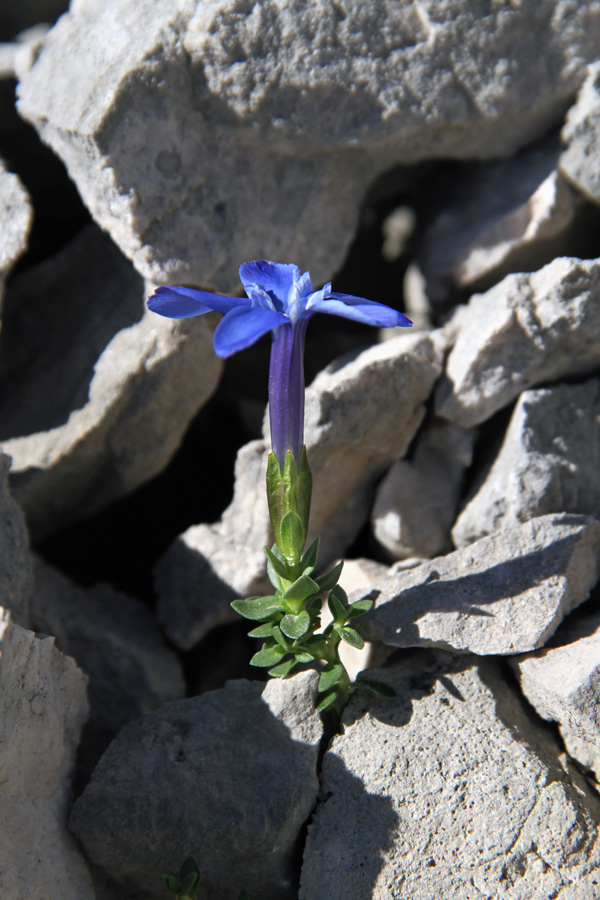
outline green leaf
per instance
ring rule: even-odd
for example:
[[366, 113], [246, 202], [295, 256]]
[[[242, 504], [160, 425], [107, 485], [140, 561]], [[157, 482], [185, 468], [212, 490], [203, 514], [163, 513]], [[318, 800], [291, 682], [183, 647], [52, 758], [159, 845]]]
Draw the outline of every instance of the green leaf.
[[298, 514], [293, 510], [288, 510], [281, 520], [280, 535], [280, 546], [285, 556], [288, 561], [297, 561], [301, 558], [305, 537], [302, 522]]
[[333, 587], [331, 592], [334, 596], [344, 607], [344, 608], [348, 608], [348, 598], [347, 594], [343, 588], [338, 584]]
[[275, 595], [260, 597], [254, 597], [243, 600], [235, 600], [230, 605], [234, 610], [247, 619], [259, 621], [263, 621], [269, 618], [273, 613], [282, 608], [281, 598]]
[[289, 643], [284, 636], [279, 626], [271, 626], [271, 635], [274, 640], [282, 647], [286, 650], [290, 649], [289, 648]]
[[282, 600], [299, 601], [306, 601], [314, 594], [320, 591], [318, 585], [309, 575], [303, 574], [298, 578], [282, 596]]
[[305, 651], [296, 652], [296, 662], [300, 664], [304, 664], [312, 662], [315, 657], [311, 654]]
[[282, 659], [286, 652], [283, 648], [278, 645], [274, 647], [264, 647], [253, 656], [250, 661], [251, 665], [259, 667], [269, 667], [278, 664]]
[[319, 576], [316, 580], [319, 586], [319, 591], [324, 593], [330, 591], [337, 583], [343, 567], [343, 561], [342, 561], [328, 572], [323, 575]]
[[285, 635], [293, 640], [297, 640], [305, 635], [310, 630], [311, 624], [311, 619], [307, 611], [303, 611], [296, 615], [288, 614], [282, 618], [280, 625], [281, 629]]
[[320, 693], [329, 691], [332, 687], [338, 683], [344, 672], [344, 667], [339, 663], [328, 663], [323, 669], [319, 678], [318, 687], [318, 691]]
[[251, 630], [248, 634], [249, 637], [256, 638], [267, 638], [272, 636], [273, 622], [267, 622]]
[[340, 630], [340, 635], [343, 640], [350, 645], [359, 650], [364, 647], [364, 640], [353, 628], [345, 627]]
[[292, 658], [270, 669], [269, 670], [268, 674], [273, 677], [277, 677], [281, 678], [286, 677], [293, 672], [299, 663], [297, 658]]
[[336, 624], [344, 625], [348, 616], [348, 610], [339, 600], [335, 594], [331, 592], [328, 599], [328, 606]]
[[317, 537], [303, 555], [300, 564], [303, 574], [310, 574], [314, 569], [317, 563], [320, 538]]
[[200, 879], [200, 868], [196, 858], [192, 855], [185, 858], [181, 866], [179, 875], [181, 881], [191, 872], [196, 874]]
[[177, 895], [179, 891], [179, 886], [177, 881], [173, 875], [164, 875], [163, 873], [162, 878], [166, 888], [172, 895]]
[[190, 871], [181, 882], [180, 893], [183, 897], [188, 897], [192, 900], [195, 900], [195, 897], [199, 883], [199, 877], [196, 872]]
[[246, 891], [242, 891], [239, 896], [237, 900], [253, 900], [250, 896]]
[[356, 618], [370, 611], [373, 605], [373, 601], [368, 599], [365, 599], [356, 601], [350, 605], [348, 618], [351, 619]]
[[316, 708], [316, 712], [322, 712], [332, 705], [336, 701], [338, 694], [337, 688], [333, 688], [332, 690], [325, 694]]
[[289, 580], [289, 568], [283, 556], [275, 544], [271, 550], [265, 546], [264, 551], [267, 557], [268, 565], [272, 568], [279, 578]]
[[398, 696], [396, 691], [388, 685], [374, 680], [360, 678], [353, 685], [354, 689], [360, 689], [365, 690], [378, 697], [386, 699], [393, 699]]

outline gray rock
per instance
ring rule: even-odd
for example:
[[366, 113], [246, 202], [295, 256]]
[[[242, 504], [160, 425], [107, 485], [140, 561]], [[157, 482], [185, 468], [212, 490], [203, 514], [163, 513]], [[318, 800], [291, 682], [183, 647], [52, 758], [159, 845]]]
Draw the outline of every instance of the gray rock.
[[576, 103], [569, 111], [561, 136], [567, 148], [560, 157], [560, 169], [564, 176], [589, 199], [600, 205], [600, 173], [597, 162], [600, 151], [600, 62], [589, 66], [587, 78], [582, 87]]
[[524, 390], [541, 383], [591, 372], [600, 362], [600, 343], [595, 339], [600, 327], [600, 261], [574, 258], [559, 258], [535, 273], [510, 275], [484, 294], [474, 296], [460, 319], [456, 341], [447, 361], [446, 370], [438, 388], [436, 407], [438, 414], [464, 427], [479, 424], [510, 403]]
[[575, 760], [587, 770], [587, 776], [595, 786], [598, 791], [600, 791], [600, 741], [596, 740], [590, 740], [580, 737], [579, 735], [569, 731], [563, 726], [559, 726], [559, 731], [567, 752], [571, 758]]
[[542, 718], [557, 722], [573, 735], [600, 744], [600, 613], [582, 618], [557, 632], [551, 646], [535, 653], [510, 661], [517, 674], [524, 694]]
[[563, 385], [524, 392], [517, 402], [501, 448], [489, 471], [480, 477], [478, 486], [458, 518], [452, 532], [455, 545], [460, 547], [502, 528], [546, 514], [561, 511], [591, 515], [600, 514], [600, 486], [597, 463], [600, 453], [600, 381], [594, 379], [578, 385]]
[[393, 896], [421, 900], [440, 898], [514, 900], [595, 900], [600, 894], [599, 849], [600, 800], [568, 763], [551, 733], [531, 718], [507, 685], [496, 663], [421, 652], [375, 674], [398, 691], [397, 701], [378, 701], [356, 693], [343, 717], [344, 733], [335, 737], [323, 763], [322, 797], [309, 828], [301, 880], [300, 900], [372, 900], [387, 900]]
[[16, 175], [8, 172], [0, 161], [0, 231], [2, 238], [0, 245], [0, 301], [2, 298], [4, 281], [15, 263], [25, 250], [33, 218], [33, 212], [28, 194]]
[[8, 612], [0, 610], [0, 782], [2, 786], [2, 827], [0, 831], [0, 892], [3, 900], [38, 898], [42, 900], [94, 900], [94, 892], [83, 858], [66, 826], [70, 803], [70, 779], [81, 729], [87, 716], [86, 679], [73, 660], [58, 651], [51, 637], [39, 636], [11, 623]]
[[29, 606], [33, 583], [32, 561], [29, 550], [29, 539], [22, 512], [12, 496], [8, 487], [7, 478], [11, 463], [10, 458], [0, 450], [0, 596], [5, 607], [10, 610], [12, 621], [25, 627], [29, 626]]
[[299, 833], [318, 795], [317, 757], [323, 727], [313, 705], [317, 674], [309, 671], [288, 680], [268, 683], [231, 681], [222, 690], [168, 705], [126, 726], [104, 754], [90, 782], [74, 806], [70, 827], [82, 842], [88, 856], [114, 880], [135, 895], [164, 900], [161, 872], [177, 872], [184, 858], [191, 853], [199, 860], [202, 876], [199, 896], [228, 900], [244, 889], [254, 897], [275, 900], [294, 897], [293, 856]]
[[449, 7], [435, 3], [394, 0], [384, 6], [356, 3], [332, 4], [323, 0], [273, 0], [250, 7], [237, 0], [203, 3], [181, 0], [159, 8], [152, 0], [79, 0], [50, 32], [29, 70], [22, 72], [19, 109], [63, 160], [92, 214], [144, 276], [155, 281], [180, 281], [231, 290], [240, 260], [255, 258], [292, 259], [311, 271], [319, 283], [340, 267], [356, 228], [359, 206], [369, 185], [393, 166], [435, 158], [493, 158], [510, 153], [557, 125], [585, 76], [586, 63], [596, 59], [600, 33], [600, 14], [593, 1], [548, 0], [495, 8], [483, 17], [479, 0], [464, 0]]
[[573, 222], [580, 198], [556, 169], [560, 148], [557, 138], [551, 138], [509, 159], [466, 167], [459, 175], [452, 175], [452, 184], [444, 196], [443, 205], [423, 237], [419, 255], [421, 267], [426, 277], [427, 295], [435, 302], [446, 301], [453, 290], [466, 288], [484, 280], [488, 285], [512, 272], [536, 269], [564, 252], [560, 246]]
[[90, 714], [82, 739], [78, 760], [80, 779], [90, 775], [94, 766], [112, 739], [127, 722], [186, 695], [181, 666], [174, 652], [166, 646], [153, 615], [142, 603], [116, 591], [107, 584], [99, 584], [85, 590], [79, 587], [55, 569], [35, 559], [35, 585], [31, 605], [31, 625], [37, 631], [53, 635], [60, 650], [73, 658], [88, 677], [88, 691]]
[[[394, 459], [405, 452], [424, 416], [424, 404], [441, 369], [444, 346], [438, 331], [432, 335], [420, 333], [394, 339], [339, 360], [318, 375], [306, 393], [305, 439], [314, 480], [309, 539], [321, 535], [321, 566], [340, 557], [366, 521], [373, 485]], [[170, 640], [184, 651], [192, 647], [211, 627], [236, 618], [228, 606], [232, 599], [269, 590], [263, 546], [272, 544], [265, 489], [267, 443], [252, 442], [240, 451], [236, 465], [236, 483], [233, 501], [217, 525], [196, 525], [179, 538], [160, 561], [157, 570], [158, 616]]]
[[214, 389], [222, 366], [210, 346], [213, 317], [179, 321], [160, 318], [144, 309], [145, 285], [130, 265], [96, 226], [90, 226], [54, 257], [14, 279], [5, 299], [5, 316], [0, 347], [0, 441], [14, 459], [10, 477], [11, 489], [24, 511], [33, 536], [37, 540], [112, 503], [162, 470], [178, 447], [189, 422]]
[[462, 484], [465, 470], [472, 463], [473, 432], [435, 417], [417, 437], [410, 459], [396, 461], [379, 486], [371, 518], [374, 536], [394, 559], [415, 557], [430, 558], [446, 552], [451, 548], [450, 533], [462, 493]]
[[352, 601], [366, 595], [376, 601], [373, 610], [357, 622], [357, 628], [366, 640], [379, 641], [395, 647], [428, 646], [471, 652], [482, 655], [520, 653], [543, 646], [566, 615], [586, 600], [600, 576], [600, 522], [590, 517], [563, 514], [540, 517], [522, 525], [504, 529], [446, 556], [438, 558], [407, 571], [393, 572], [373, 590], [352, 595]]

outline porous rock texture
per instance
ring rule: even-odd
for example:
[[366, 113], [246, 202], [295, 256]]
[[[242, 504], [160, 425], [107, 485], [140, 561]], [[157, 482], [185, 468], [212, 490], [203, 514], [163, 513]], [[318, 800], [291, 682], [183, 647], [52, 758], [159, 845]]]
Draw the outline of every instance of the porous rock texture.
[[520, 392], [541, 383], [589, 373], [600, 364], [600, 343], [596, 339], [600, 326], [600, 261], [565, 257], [556, 259], [537, 272], [510, 275], [484, 294], [474, 295], [458, 321], [458, 335], [448, 358], [444, 375], [437, 390], [436, 409], [439, 415], [464, 427], [477, 425], [516, 399]]
[[355, 592], [351, 600], [367, 597], [374, 600], [374, 608], [355, 625], [364, 638], [397, 647], [428, 646], [471, 652], [482, 655], [508, 655], [538, 648], [544, 645], [566, 615], [586, 600], [600, 577], [600, 522], [592, 517], [563, 514], [543, 516], [521, 525], [506, 528], [455, 552], [424, 563], [407, 571], [394, 571], [369, 591]]
[[289, 900], [295, 896], [292, 864], [299, 832], [310, 813], [318, 794], [317, 757], [323, 727], [314, 707], [317, 674], [308, 671], [285, 681], [272, 680], [267, 686], [259, 682], [230, 681], [222, 690], [168, 705], [127, 725], [106, 751], [85, 790], [74, 806], [69, 826], [82, 842], [88, 857], [126, 891], [158, 900], [165, 896], [160, 873], [177, 872], [184, 858], [191, 853], [198, 859], [201, 869], [200, 895], [215, 900], [229, 900], [245, 889], [252, 897]]
[[0, 608], [0, 783], [1, 787], [0, 872], [0, 892], [3, 900], [21, 900], [32, 897], [41, 900], [95, 900], [91, 882], [84, 860], [66, 824], [71, 800], [70, 781], [80, 733], [87, 716], [86, 678], [72, 659], [64, 655], [56, 648], [53, 638], [31, 632], [11, 623], [9, 612]]
[[109, 584], [99, 584], [87, 589], [81, 588], [57, 570], [36, 557], [34, 566], [35, 582], [31, 604], [31, 622], [36, 631], [53, 635], [60, 650], [73, 658], [88, 677], [89, 717], [84, 730], [78, 757], [78, 776], [89, 776], [94, 766], [112, 739], [126, 723], [169, 702], [185, 697], [185, 685], [181, 665], [174, 652], [166, 646], [153, 615], [143, 603], [113, 589]]
[[333, 4], [319, 0], [273, 0], [249, 5], [243, 0], [200, 3], [195, 0], [178, 0], [159, 10], [153, 0], [77, 0], [49, 33], [29, 70], [21, 73], [19, 110], [61, 157], [92, 214], [144, 276], [157, 282], [178, 280], [229, 291], [235, 283], [238, 261], [252, 258], [291, 259], [311, 269], [317, 282], [326, 280], [341, 264], [357, 224], [357, 209], [368, 186], [389, 167], [434, 158], [492, 158], [507, 154], [547, 132], [560, 118], [585, 77], [586, 63], [595, 59], [600, 38], [600, 12], [594, 2], [559, 0], [491, 5], [483, 12], [478, 0], [441, 5], [437, 0], [394, 0], [382, 5], [349, 0]]
[[600, 61], [589, 67], [586, 79], [575, 105], [570, 108], [561, 136], [563, 141], [567, 146], [560, 158], [560, 169], [566, 178], [589, 199], [600, 205], [600, 174], [597, 163], [598, 156], [600, 152]]
[[26, 249], [27, 241], [33, 218], [33, 212], [28, 194], [17, 176], [7, 171], [4, 165], [0, 160], [0, 232], [2, 236], [0, 243], [0, 302], [2, 298], [5, 279], [18, 259]]
[[0, 597], [5, 608], [9, 609], [13, 622], [25, 627], [29, 626], [29, 606], [33, 583], [33, 574], [28, 535], [23, 515], [18, 505], [13, 498], [8, 486], [8, 474], [12, 460], [0, 450]]
[[593, 900], [600, 894], [600, 800], [567, 762], [551, 732], [527, 713], [495, 662], [420, 650], [373, 674], [397, 690], [397, 700], [381, 701], [356, 693], [343, 716], [343, 733], [335, 737], [324, 758], [321, 797], [308, 832], [301, 881], [300, 900], [390, 900], [429, 900], [441, 898], [512, 900]]
[[55, 256], [15, 278], [5, 299], [5, 318], [0, 346], [0, 441], [13, 460], [10, 478], [11, 489], [25, 513], [33, 538], [39, 539], [110, 504], [161, 471], [176, 450], [191, 419], [214, 390], [222, 366], [211, 345], [213, 316], [179, 322], [144, 312], [144, 282], [108, 238], [95, 226], [89, 226]]
[[[441, 370], [444, 346], [440, 332], [431, 335], [422, 333], [400, 337], [339, 360], [320, 373], [306, 392], [305, 440], [313, 478], [313, 495], [308, 540], [321, 536], [320, 562], [322, 566], [340, 556], [364, 524], [374, 483], [394, 459], [404, 453], [425, 415], [424, 404]], [[170, 640], [182, 649], [189, 649], [211, 628], [231, 618], [230, 601], [239, 595], [247, 596], [269, 590], [263, 546], [272, 544], [265, 492], [267, 444], [257, 441], [244, 446], [237, 457], [235, 496], [218, 524], [192, 526], [176, 541], [157, 565], [158, 616]]]
[[452, 529], [452, 537], [456, 546], [461, 547], [499, 529], [549, 513], [562, 511], [600, 516], [600, 483], [598, 479], [598, 460], [600, 456], [600, 380], [592, 379], [577, 385], [560, 384], [549, 388], [527, 391], [521, 394], [517, 402], [501, 448], [490, 469], [479, 476], [478, 483]]

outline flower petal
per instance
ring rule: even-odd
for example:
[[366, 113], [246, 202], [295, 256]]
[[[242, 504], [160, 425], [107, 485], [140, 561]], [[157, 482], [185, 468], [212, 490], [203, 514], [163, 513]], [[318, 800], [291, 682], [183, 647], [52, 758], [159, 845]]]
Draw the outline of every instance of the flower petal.
[[204, 314], [212, 310], [225, 313], [237, 307], [246, 307], [250, 304], [247, 298], [240, 298], [214, 294], [195, 289], [178, 286], [162, 286], [157, 288], [153, 295], [148, 299], [147, 304], [150, 310], [163, 316], [176, 319], [191, 317]]
[[289, 321], [283, 314], [270, 309], [256, 308], [233, 308], [221, 321], [215, 331], [213, 342], [216, 354], [221, 357], [227, 357], [254, 344], [260, 337], [279, 325]]
[[239, 276], [246, 290], [250, 285], [256, 285], [280, 300], [285, 310], [287, 299], [294, 285], [300, 278], [300, 270], [296, 264], [283, 264], [265, 260], [244, 262], [239, 269]]
[[383, 327], [402, 326], [411, 326], [413, 322], [400, 312], [385, 305], [366, 299], [343, 293], [333, 292], [316, 291], [309, 299], [306, 305], [307, 312], [318, 312], [337, 315], [355, 321], [370, 325]]

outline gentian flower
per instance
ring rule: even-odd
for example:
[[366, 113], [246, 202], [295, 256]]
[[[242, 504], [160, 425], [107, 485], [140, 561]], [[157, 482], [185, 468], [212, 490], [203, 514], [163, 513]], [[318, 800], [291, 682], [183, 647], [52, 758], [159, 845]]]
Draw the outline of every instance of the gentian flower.
[[148, 301], [148, 307], [158, 314], [172, 318], [185, 318], [203, 314], [213, 310], [225, 314], [214, 333], [214, 350], [219, 357], [227, 357], [250, 346], [269, 331], [273, 332], [269, 379], [269, 405], [272, 446], [279, 463], [283, 467], [288, 449], [298, 462], [303, 442], [304, 414], [304, 382], [303, 357], [306, 328], [310, 318], [317, 312], [336, 315], [365, 324], [376, 326], [409, 326], [413, 323], [401, 313], [383, 304], [346, 294], [332, 291], [330, 282], [315, 292], [308, 271], [302, 274], [296, 265], [262, 261], [254, 261], [241, 264], [239, 272], [247, 297], [224, 296], [180, 286], [160, 286]]

